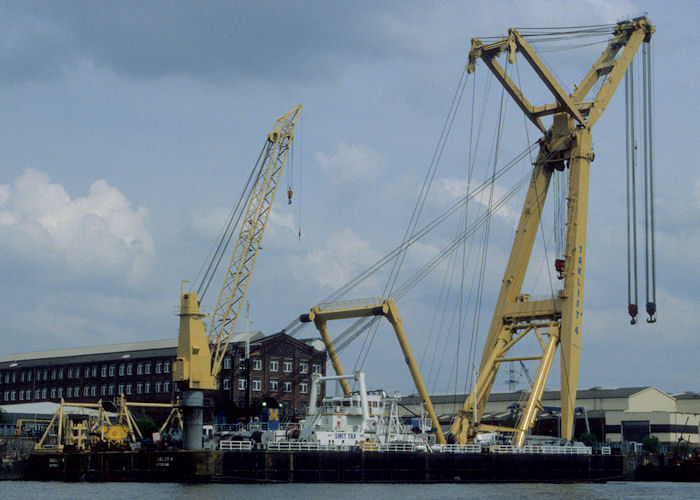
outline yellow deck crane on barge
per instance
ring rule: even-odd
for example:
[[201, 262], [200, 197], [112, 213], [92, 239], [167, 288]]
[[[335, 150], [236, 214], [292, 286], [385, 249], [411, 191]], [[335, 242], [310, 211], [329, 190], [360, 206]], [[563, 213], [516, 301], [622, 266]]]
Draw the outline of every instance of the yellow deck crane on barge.
[[268, 135], [259, 161], [251, 176], [251, 187], [242, 206], [240, 230], [207, 335], [203, 319], [205, 315], [200, 312], [197, 292], [192, 291], [181, 293], [180, 321], [177, 354], [173, 369], [173, 379], [183, 393], [182, 401], [184, 412], [184, 443], [186, 449], [194, 450], [202, 448], [202, 435], [204, 391], [212, 391], [217, 389], [216, 377], [220, 370], [246, 295], [251, 276], [283, 168], [290, 148], [297, 120], [303, 106], [299, 105], [278, 119], [272, 131]]
[[[489, 44], [473, 38], [467, 71], [474, 72], [476, 60], [482, 60], [528, 118], [544, 135], [539, 142], [539, 150], [482, 356], [478, 376], [473, 390], [454, 420], [451, 431], [458, 443], [468, 443], [480, 432], [493, 431], [511, 435], [513, 444], [522, 446], [533, 425], [557, 347], [561, 348], [561, 436], [569, 441], [572, 437], [581, 345], [589, 176], [590, 163], [594, 158], [591, 145], [593, 127], [605, 110], [642, 43], [650, 41], [655, 27], [644, 17], [618, 23], [614, 28], [613, 36], [597, 61], [572, 93], [568, 95], [517, 29], [510, 29], [507, 37]], [[567, 227], [565, 257], [559, 265], [564, 287], [550, 300], [530, 300], [522, 288], [551, 178], [554, 173], [569, 168], [569, 190], [567, 200]], [[486, 425], [480, 420], [501, 363], [539, 359], [539, 365], [528, 400], [516, 428]], [[507, 53], [508, 63], [514, 63], [518, 54], [526, 60], [554, 97], [555, 103], [534, 107], [496, 59], [503, 52]], [[536, 336], [541, 352], [534, 356], [508, 356], [508, 351], [529, 334]], [[553, 115], [551, 127], [545, 128], [540, 117]], [[586, 99], [601, 78], [603, 82], [591, 100]]]

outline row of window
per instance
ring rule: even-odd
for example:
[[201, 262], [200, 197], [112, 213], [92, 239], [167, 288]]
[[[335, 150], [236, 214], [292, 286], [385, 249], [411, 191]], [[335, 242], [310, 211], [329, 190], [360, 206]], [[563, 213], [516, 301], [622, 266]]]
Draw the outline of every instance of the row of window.
[[[128, 363], [102, 365], [100, 371], [101, 377], [114, 376], [118, 369], [119, 376], [129, 376], [134, 374], [134, 368], [137, 375], [150, 375], [153, 367], [156, 374], [165, 373], [170, 373], [171, 363], [168, 361], [156, 361], [158, 362]], [[78, 378], [93, 378], [97, 377], [98, 371], [98, 366], [87, 366], [83, 367], [76, 367], [45, 369], [40, 369], [36, 370], [36, 381], [49, 380], [49, 373], [51, 380], [61, 380], [65, 378], [69, 379]], [[31, 382], [34, 370], [13, 370], [4, 372], [4, 383], [26, 382]]]
[[[282, 363], [282, 371], [285, 373], [291, 373], [293, 369], [293, 359], [284, 359]], [[272, 357], [269, 361], [269, 372], [278, 372], [279, 370], [280, 360]], [[257, 371], [262, 370], [263, 362], [261, 358], [251, 358], [251, 369]], [[308, 374], [309, 370], [308, 360], [300, 360], [299, 365], [299, 373], [304, 374]], [[231, 357], [224, 358], [224, 369], [230, 369], [232, 365]], [[321, 364], [314, 363], [312, 366], [313, 373], [321, 374]], [[239, 360], [239, 366], [241, 369], [245, 369], [246, 363], [246, 359], [242, 356]]]
[[[169, 380], [164, 381], [148, 382], [133, 384], [116, 384], [102, 385], [100, 388], [100, 396], [114, 396], [116, 387], [116, 395], [122, 394], [131, 395], [136, 391], [136, 394], [150, 394], [153, 387], [153, 393], [169, 393], [171, 384]], [[97, 385], [82, 386], [82, 396], [80, 386], [70, 386], [65, 388], [65, 398], [92, 397], [97, 397]], [[32, 401], [32, 390], [27, 389], [18, 391], [4, 391], [4, 401]], [[49, 393], [48, 388], [34, 389], [34, 400], [46, 400]], [[50, 389], [50, 399], [55, 399], [64, 397], [64, 387], [55, 387]]]
[[[251, 391], [258, 392], [262, 390], [262, 381], [259, 379], [251, 379]], [[279, 382], [276, 378], [269, 381], [269, 392], [279, 392]], [[292, 381], [286, 380], [283, 383], [283, 392], [287, 393], [291, 393], [293, 389], [293, 385]], [[247, 386], [247, 380], [243, 378], [239, 378], [237, 381], [237, 386], [240, 391], [246, 390]], [[299, 382], [299, 394], [308, 394], [308, 382]], [[226, 391], [231, 388], [231, 380], [226, 377], [223, 381], [223, 387]]]

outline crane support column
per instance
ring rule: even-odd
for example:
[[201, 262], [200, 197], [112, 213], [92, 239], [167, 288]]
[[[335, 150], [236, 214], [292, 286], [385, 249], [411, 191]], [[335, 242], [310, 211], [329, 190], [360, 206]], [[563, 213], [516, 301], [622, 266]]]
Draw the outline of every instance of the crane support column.
[[436, 430], [436, 439], [439, 445], [446, 442], [440, 426], [440, 424], [428, 393], [426, 389], [404, 332], [402, 320], [398, 314], [394, 301], [389, 299], [384, 302], [389, 307], [386, 316], [393, 327], [415, 385]]
[[[328, 332], [327, 325], [327, 321], [318, 318], [313, 321], [319, 331], [329, 356], [332, 365], [337, 376], [342, 377], [345, 375], [331, 339]], [[351, 394], [351, 390], [346, 378], [338, 379], [344, 393], [347, 396]]]
[[545, 386], [546, 381], [549, 375], [559, 340], [559, 328], [557, 323], [553, 323], [549, 329], [549, 336], [547, 346], [541, 360], [537, 375], [520, 423], [518, 425], [518, 431], [515, 443], [518, 446], [524, 446], [526, 436], [533, 426], [537, 412]]
[[591, 129], [577, 129], [575, 145], [572, 149], [569, 165], [570, 179], [568, 202], [567, 234], [564, 287], [562, 295], [561, 342], [561, 426], [562, 438], [571, 440], [573, 431], [574, 415], [581, 349], [585, 267], [585, 260], [590, 162], [593, 158], [591, 147]]

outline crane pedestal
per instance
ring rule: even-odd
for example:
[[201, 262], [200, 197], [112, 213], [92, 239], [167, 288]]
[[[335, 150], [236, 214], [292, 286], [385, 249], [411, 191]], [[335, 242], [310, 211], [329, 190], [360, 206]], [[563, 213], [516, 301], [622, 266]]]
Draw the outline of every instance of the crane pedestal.
[[182, 402], [184, 426], [183, 431], [183, 442], [185, 450], [199, 450], [203, 449], [203, 416], [204, 396], [203, 391], [193, 390], [195, 391], [183, 391]]

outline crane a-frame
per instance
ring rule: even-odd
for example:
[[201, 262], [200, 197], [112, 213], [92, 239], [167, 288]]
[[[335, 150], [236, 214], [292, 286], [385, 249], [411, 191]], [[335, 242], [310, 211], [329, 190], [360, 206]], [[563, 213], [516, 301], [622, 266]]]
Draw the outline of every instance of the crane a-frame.
[[180, 321], [177, 354], [173, 369], [173, 379], [183, 393], [183, 399], [186, 449], [201, 449], [203, 390], [217, 390], [216, 377], [220, 370], [246, 295], [251, 276], [283, 168], [292, 142], [297, 120], [303, 106], [299, 105], [278, 119], [272, 131], [268, 135], [263, 151], [262, 161], [252, 174], [252, 186], [245, 201], [240, 229], [232, 256], [210, 325], [209, 332], [205, 334], [204, 315], [200, 311], [197, 293], [193, 291], [181, 293]]
[[[593, 159], [591, 130], [605, 110], [642, 42], [649, 42], [655, 29], [645, 17], [618, 23], [610, 42], [573, 93], [567, 94], [517, 29], [510, 29], [507, 37], [488, 45], [474, 38], [469, 56], [468, 71], [473, 73], [477, 60], [481, 59], [496, 77], [526, 116], [544, 135], [539, 142], [539, 150], [482, 356], [478, 376], [472, 392], [453, 421], [451, 432], [458, 443], [466, 443], [483, 431], [496, 431], [512, 435], [512, 443], [521, 447], [533, 425], [557, 348], [561, 348], [561, 431], [563, 439], [572, 439], [576, 393], [581, 349], [589, 174], [590, 163]], [[523, 293], [522, 288], [551, 178], [554, 172], [569, 168], [565, 262], [562, 270], [563, 288], [550, 300], [529, 300], [529, 295]], [[480, 422], [500, 365], [505, 362], [527, 360], [539, 360], [539, 365], [527, 403], [515, 428], [485, 425]], [[555, 103], [541, 106], [532, 105], [495, 58], [505, 51], [509, 62], [514, 64], [517, 54], [522, 55], [555, 98]], [[508, 350], [529, 334], [535, 334], [542, 351], [534, 356], [508, 356]], [[542, 124], [541, 116], [553, 115], [552, 124], [548, 129]], [[600, 79], [603, 84], [591, 99], [586, 99]]]

